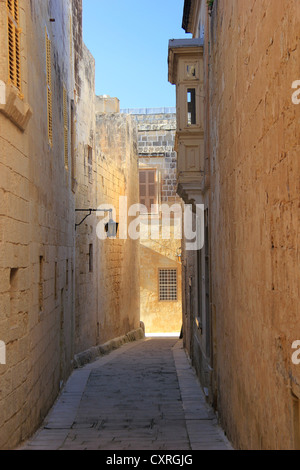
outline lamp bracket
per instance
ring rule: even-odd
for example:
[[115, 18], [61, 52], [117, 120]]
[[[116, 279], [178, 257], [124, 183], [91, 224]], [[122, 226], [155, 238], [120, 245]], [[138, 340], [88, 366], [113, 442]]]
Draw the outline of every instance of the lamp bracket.
[[108, 212], [112, 213], [113, 210], [111, 209], [75, 209], [75, 212], [88, 212], [88, 214], [82, 219], [80, 223], [76, 224], [75, 225], [75, 232], [78, 226], [79, 227], [92, 213], [99, 212]]

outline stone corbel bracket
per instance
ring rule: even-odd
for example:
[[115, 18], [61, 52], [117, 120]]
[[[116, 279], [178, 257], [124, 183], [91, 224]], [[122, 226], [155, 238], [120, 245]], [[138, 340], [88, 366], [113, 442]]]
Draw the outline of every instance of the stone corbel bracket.
[[11, 84], [7, 84], [0, 80], [0, 112], [8, 118], [23, 132], [25, 131], [29, 121], [33, 113], [31, 107], [24, 100], [20, 98], [18, 89]]

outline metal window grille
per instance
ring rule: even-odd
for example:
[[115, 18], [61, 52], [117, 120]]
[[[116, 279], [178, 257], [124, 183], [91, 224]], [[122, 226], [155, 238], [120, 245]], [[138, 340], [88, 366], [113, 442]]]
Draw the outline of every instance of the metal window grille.
[[177, 301], [177, 269], [159, 269], [159, 301]]

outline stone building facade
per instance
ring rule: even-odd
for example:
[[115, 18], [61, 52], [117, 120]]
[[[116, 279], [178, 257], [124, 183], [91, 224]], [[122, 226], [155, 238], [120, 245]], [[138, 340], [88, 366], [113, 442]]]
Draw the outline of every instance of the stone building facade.
[[[75, 228], [81, 216], [76, 210], [79, 204], [88, 210], [103, 201], [115, 203], [115, 195], [119, 192], [138, 202], [138, 183], [136, 141], [135, 129], [129, 117], [122, 116], [104, 126], [106, 116], [96, 117], [96, 104], [94, 84], [94, 61], [82, 41], [82, 0], [32, 1], [0, 0], [0, 200], [1, 210], [0, 233], [0, 341], [5, 347], [5, 361], [0, 360], [0, 449], [13, 448], [32, 434], [45, 416], [72, 371], [79, 354], [114, 338], [139, 329], [139, 308], [137, 302], [126, 300], [117, 306], [116, 291], [124, 292], [128, 286], [122, 278], [125, 261], [129, 267], [132, 291], [139, 291], [138, 243], [121, 243], [117, 240], [97, 240], [94, 222]], [[110, 135], [109, 125], [123, 143], [124, 153], [121, 158], [101, 145], [105, 134]], [[97, 290], [106, 293], [105, 304], [96, 294]], [[86, 311], [79, 300], [78, 293], [85, 299]], [[114, 323], [119, 313], [120, 325]], [[88, 250], [94, 243], [94, 253]], [[109, 287], [103, 285], [109, 278]], [[118, 161], [118, 172], [114, 171]]]
[[[140, 294], [141, 321], [144, 322], [146, 334], [173, 333], [179, 334], [182, 324], [181, 277], [181, 201], [176, 192], [176, 179], [177, 157], [175, 150], [176, 118], [176, 108], [155, 108], [153, 109], [131, 109], [125, 111], [133, 116], [137, 122], [140, 187], [140, 203], [145, 207], [141, 209], [141, 254], [140, 261], [141, 265]], [[170, 208], [175, 209], [168, 218]]]
[[[174, 58], [183, 57], [189, 64], [190, 48], [199, 48], [198, 59], [202, 71], [200, 77], [203, 100], [195, 109], [204, 116], [203, 131], [203, 146], [198, 155], [202, 173], [194, 178], [200, 190], [199, 200], [205, 207], [205, 243], [201, 253], [184, 253], [183, 260], [187, 274], [183, 281], [184, 311], [184, 341], [209, 399], [218, 412], [221, 422], [236, 449], [300, 449], [300, 366], [292, 359], [294, 342], [300, 337], [299, 308], [299, 172], [298, 108], [292, 101], [292, 84], [299, 79], [299, 53], [298, 34], [300, 19], [297, 2], [282, 3], [262, 2], [213, 1], [208, 8], [205, 0], [185, 0], [182, 28], [193, 36], [185, 49], [171, 41], [169, 51], [170, 79], [180, 88], [183, 84], [173, 72], [178, 65]], [[190, 103], [177, 103], [182, 116]]]
[[[66, 164], [64, 130], [64, 101], [72, 99], [73, 77], [70, 70], [71, 53], [70, 48], [71, 2], [35, 2], [1, 1], [0, 28], [1, 53], [0, 78], [6, 90], [4, 103], [0, 104], [1, 178], [1, 275], [0, 281], [1, 303], [0, 335], [6, 346], [6, 365], [0, 366], [1, 385], [0, 408], [0, 446], [15, 445], [32, 431], [51, 405], [72, 367], [73, 345], [73, 310], [74, 294], [72, 274], [74, 263], [74, 216], [75, 206], [70, 175], [71, 159]], [[63, 40], [68, 42], [66, 48], [62, 48]], [[56, 59], [54, 72], [54, 54]]]
[[[94, 98], [90, 104], [86, 93], [84, 104], [86, 108], [85, 117], [91, 109], [91, 126], [88, 133], [83, 133], [84, 138], [79, 145], [78, 178], [78, 189], [76, 193], [76, 210], [90, 208], [103, 210], [88, 217], [76, 230], [76, 330], [75, 353], [80, 355], [91, 348], [128, 333], [139, 328], [139, 240], [126, 239], [118, 236], [116, 240], [98, 239], [97, 230], [100, 221], [108, 218], [109, 213], [104, 210], [114, 208], [113, 217], [115, 221], [124, 223], [128, 226], [131, 220], [127, 212], [122, 214], [119, 197], [126, 198], [128, 208], [138, 202], [138, 162], [136, 125], [131, 116], [120, 113], [118, 100], [103, 96]], [[85, 217], [87, 212], [77, 212], [77, 223]], [[89, 78], [91, 72], [85, 65], [83, 69]], [[86, 126], [87, 120], [81, 125]]]

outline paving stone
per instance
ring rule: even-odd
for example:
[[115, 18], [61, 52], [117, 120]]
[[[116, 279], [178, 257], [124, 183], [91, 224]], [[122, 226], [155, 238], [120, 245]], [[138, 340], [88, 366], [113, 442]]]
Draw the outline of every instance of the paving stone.
[[75, 370], [57, 402], [46, 419], [41, 429], [30, 441], [23, 446], [24, 450], [50, 449], [77, 450], [169, 450], [185, 451], [193, 449], [231, 449], [230, 445], [218, 427], [213, 411], [207, 406], [204, 395], [182, 347], [182, 343], [175, 338], [150, 338], [123, 347], [79, 369]]

